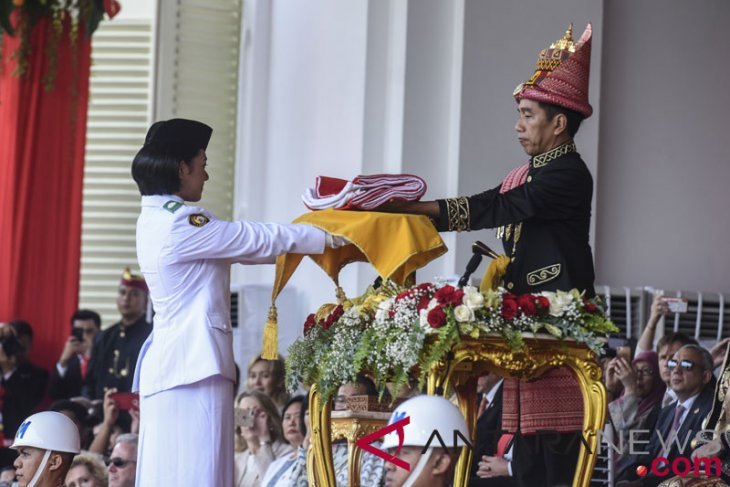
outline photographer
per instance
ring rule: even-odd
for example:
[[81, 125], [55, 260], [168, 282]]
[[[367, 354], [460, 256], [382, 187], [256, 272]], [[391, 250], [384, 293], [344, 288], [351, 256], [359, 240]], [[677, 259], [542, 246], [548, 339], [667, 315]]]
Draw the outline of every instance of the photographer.
[[90, 310], [77, 310], [71, 318], [71, 333], [65, 344], [60, 357], [51, 374], [48, 391], [49, 395], [52, 399], [66, 399], [81, 395], [89, 397], [90, 393], [83, 386], [89, 366], [92, 348], [95, 338], [101, 330], [101, 319], [98, 313]]
[[[2, 396], [2, 417], [3, 431], [5, 438], [12, 438], [15, 434], [23, 419], [30, 415], [42, 401], [47, 381], [47, 374], [45, 370], [35, 366], [26, 360], [27, 354], [26, 344], [32, 344], [32, 330], [27, 322], [15, 321], [8, 324], [4, 323], [0, 324], [0, 371], [2, 375], [0, 379], [0, 389]], [[4, 448], [0, 454], [0, 468], [12, 464], [15, 454]]]

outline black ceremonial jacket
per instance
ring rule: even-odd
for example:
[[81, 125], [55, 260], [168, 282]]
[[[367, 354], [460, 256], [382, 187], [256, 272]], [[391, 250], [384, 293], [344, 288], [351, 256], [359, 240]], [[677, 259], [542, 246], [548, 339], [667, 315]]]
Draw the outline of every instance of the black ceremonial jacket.
[[594, 296], [594, 273], [592, 253], [589, 242], [592, 191], [593, 185], [591, 174], [571, 141], [543, 154], [531, 158], [526, 183], [504, 193], [499, 192], [500, 186], [473, 196], [439, 200], [440, 214], [435, 223], [439, 231], [455, 231], [497, 228], [498, 237], [502, 239], [506, 255], [511, 258], [504, 281], [506, 289], [516, 294], [573, 289], [585, 290], [587, 298]]
[[105, 388], [116, 388], [121, 392], [131, 392], [133, 378], [136, 364], [142, 345], [152, 330], [152, 325], [145, 320], [145, 316], [143, 314], [133, 325], [123, 328], [121, 322], [117, 323], [99, 334], [94, 343], [86, 379], [86, 384], [92, 399], [100, 399], [104, 397]]

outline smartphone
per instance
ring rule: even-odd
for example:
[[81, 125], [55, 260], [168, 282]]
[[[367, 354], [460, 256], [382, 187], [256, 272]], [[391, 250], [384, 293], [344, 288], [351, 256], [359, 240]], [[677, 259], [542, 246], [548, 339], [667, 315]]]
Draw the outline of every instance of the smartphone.
[[687, 299], [681, 298], [666, 297], [662, 297], [662, 301], [667, 304], [669, 311], [673, 313], [683, 313], [687, 312], [688, 308], [688, 303]]
[[78, 340], [78, 341], [83, 342], [84, 340], [84, 332], [83, 328], [78, 327], [74, 327], [71, 331], [71, 336]]
[[115, 402], [116, 407], [121, 410], [130, 410], [132, 409], [138, 411], [139, 409], [139, 396], [137, 393], [127, 392], [116, 392], [110, 396]]
[[240, 408], [236, 407], [234, 410], [234, 422], [236, 426], [239, 426], [249, 428], [253, 426], [255, 421], [255, 411], [252, 409], [244, 408]]

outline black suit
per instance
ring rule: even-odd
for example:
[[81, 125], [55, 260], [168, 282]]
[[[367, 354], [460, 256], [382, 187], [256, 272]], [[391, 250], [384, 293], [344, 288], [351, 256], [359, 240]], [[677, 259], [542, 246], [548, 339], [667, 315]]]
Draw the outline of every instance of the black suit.
[[680, 452], [676, 442], [672, 442], [669, 452], [663, 452], [662, 439], [666, 445], [671, 431], [678, 403], [674, 402], [661, 410], [648, 444], [643, 450], [646, 454], [635, 455], [632, 464], [620, 474], [619, 480], [635, 480], [639, 478], [636, 473], [636, 468], [641, 465], [645, 466], [650, 469], [650, 473], [645, 477], [641, 478], [642, 484], [647, 487], [658, 486], [667, 477], [658, 477], [651, 474], [650, 466], [653, 460], [658, 457], [666, 457], [670, 463], [679, 456], [689, 457], [691, 453], [691, 442], [697, 432], [703, 429], [703, 421], [710, 413], [714, 400], [715, 382], [714, 377], [702, 390], [698, 397], [693, 402], [690, 409], [686, 414], [677, 434], [677, 439], [680, 444], [685, 444], [684, 451]]
[[[2, 379], [2, 385], [5, 393], [2, 399], [2, 420], [4, 429], [3, 434], [6, 439], [13, 439], [22, 421], [32, 414], [40, 404], [44, 396], [48, 379], [48, 374], [46, 370], [29, 363], [21, 363], [8, 379]], [[10, 465], [16, 456], [15, 451], [3, 448], [0, 454], [0, 468]]]
[[511, 477], [501, 477], [485, 479], [477, 477], [478, 464], [482, 456], [496, 456], [498, 443], [501, 436], [503, 384], [500, 384], [492, 400], [477, 421], [475, 443], [472, 458], [472, 473], [468, 485], [472, 487], [504, 487], [517, 485], [515, 480]]
[[[482, 414], [478, 419], [476, 429], [476, 438], [474, 448], [474, 467], [483, 455], [492, 456], [496, 454], [498, 441], [501, 435], [500, 433], [502, 422], [502, 406], [503, 384], [499, 384], [497, 391], [492, 400]], [[475, 466], [474, 471], [477, 471]]]
[[78, 355], [73, 355], [68, 361], [65, 374], [61, 377], [56, 366], [53, 366], [49, 381], [48, 393], [50, 398], [55, 400], [66, 399], [82, 395], [83, 381], [80, 361]]

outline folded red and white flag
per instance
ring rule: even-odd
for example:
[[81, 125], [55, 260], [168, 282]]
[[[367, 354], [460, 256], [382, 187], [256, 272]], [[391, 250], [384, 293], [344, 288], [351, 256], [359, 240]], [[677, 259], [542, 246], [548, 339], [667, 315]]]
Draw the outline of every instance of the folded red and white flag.
[[417, 176], [405, 174], [380, 174], [376, 175], [361, 175], [350, 181], [324, 176], [317, 176], [314, 189], [308, 188], [302, 198], [306, 206], [311, 210], [321, 210], [326, 208], [372, 210], [391, 200], [406, 201], [417, 201], [425, 194], [427, 186], [424, 180]]

